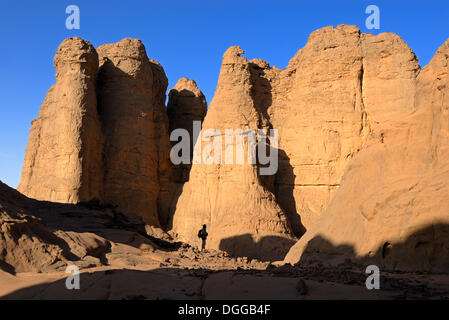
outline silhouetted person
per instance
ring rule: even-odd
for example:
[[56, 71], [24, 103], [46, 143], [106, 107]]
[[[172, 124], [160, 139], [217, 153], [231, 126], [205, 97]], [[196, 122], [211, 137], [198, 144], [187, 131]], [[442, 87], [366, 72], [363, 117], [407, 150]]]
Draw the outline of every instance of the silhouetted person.
[[201, 228], [198, 232], [198, 237], [202, 239], [202, 243], [201, 250], [203, 250], [205, 249], [206, 241], [208, 234], [206, 230], [206, 224], [204, 224], [202, 230]]

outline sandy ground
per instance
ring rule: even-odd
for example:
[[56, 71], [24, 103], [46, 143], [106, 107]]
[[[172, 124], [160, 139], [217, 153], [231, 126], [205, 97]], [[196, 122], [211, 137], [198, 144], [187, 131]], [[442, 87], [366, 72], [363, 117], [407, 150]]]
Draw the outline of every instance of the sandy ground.
[[[0, 222], [3, 231], [2, 253], [4, 257], [0, 262], [0, 299], [227, 299], [449, 299], [449, 272], [442, 274], [392, 272], [380, 271], [380, 290], [368, 290], [364, 284], [368, 276], [365, 272], [367, 266], [345, 260], [336, 267], [321, 264], [321, 260], [293, 265], [277, 262], [270, 263], [244, 257], [231, 257], [225, 251], [211, 250], [200, 251], [195, 247], [176, 241], [174, 236], [144, 224], [139, 217], [118, 212], [111, 208], [93, 203], [78, 205], [63, 204], [40, 201], [27, 198], [0, 182]], [[66, 285], [66, 267], [76, 265], [80, 272], [80, 290], [67, 290]]]
[[[200, 252], [194, 248], [185, 246], [173, 251], [163, 251], [144, 256], [140, 256], [134, 267], [130, 267], [130, 257], [122, 256], [121, 260], [126, 267], [118, 267], [120, 259], [110, 259], [111, 265], [80, 270], [80, 290], [67, 290], [66, 285], [67, 274], [63, 271], [44, 273], [22, 273], [12, 274], [0, 271], [0, 299], [195, 299], [199, 300], [232, 299], [285, 299], [289, 300], [330, 299], [449, 299], [449, 275], [404, 273], [381, 273], [380, 290], [368, 290], [365, 285], [366, 276], [362, 267], [354, 265], [333, 268], [320, 265], [300, 266], [281, 265], [277, 266], [264, 262], [228, 257], [224, 252], [212, 251]], [[296, 289], [301, 278], [306, 283], [306, 292]]]

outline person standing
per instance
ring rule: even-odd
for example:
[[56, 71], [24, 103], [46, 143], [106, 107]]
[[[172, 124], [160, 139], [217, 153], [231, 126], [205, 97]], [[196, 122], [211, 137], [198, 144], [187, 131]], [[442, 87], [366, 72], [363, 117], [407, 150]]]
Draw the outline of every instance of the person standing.
[[202, 230], [201, 228], [198, 232], [198, 236], [201, 240], [202, 239], [201, 251], [205, 249], [206, 243], [206, 241], [208, 234], [206, 230], [206, 224], [204, 224]]

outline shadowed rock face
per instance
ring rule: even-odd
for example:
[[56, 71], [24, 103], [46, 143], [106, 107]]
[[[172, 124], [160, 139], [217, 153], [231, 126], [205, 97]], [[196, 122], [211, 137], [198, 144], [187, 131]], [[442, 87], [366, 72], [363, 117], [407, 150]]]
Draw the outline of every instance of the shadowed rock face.
[[169, 92], [169, 98], [167, 106], [167, 114], [169, 115], [170, 127], [170, 131], [179, 128], [183, 128], [187, 130], [192, 134], [192, 121], [203, 121], [207, 111], [207, 104], [206, 99], [194, 80], [186, 78], [181, 78]]
[[56, 84], [50, 88], [41, 107], [38, 118], [32, 121], [29, 139], [24, 162], [20, 184], [18, 190], [29, 196], [37, 199], [64, 202], [75, 202], [103, 196], [103, 180], [102, 157], [103, 139], [97, 109], [95, 78], [98, 66], [98, 57], [96, 51], [89, 42], [76, 37], [64, 40], [57, 50], [54, 60], [54, 65], [56, 69]]
[[[167, 112], [169, 119], [169, 130], [170, 134], [174, 130], [180, 128], [187, 130], [191, 138], [190, 143], [190, 150], [193, 150], [194, 142], [193, 121], [198, 121], [202, 124], [207, 111], [207, 103], [203, 94], [199, 89], [195, 81], [187, 78], [180, 78], [174, 88], [170, 89], [167, 107]], [[183, 183], [188, 181], [191, 164], [180, 164], [175, 170], [174, 177], [177, 182]], [[193, 152], [190, 152], [190, 161], [193, 157]], [[176, 142], [172, 142], [172, 144], [176, 144]]]
[[169, 160], [171, 147], [168, 134], [169, 130], [169, 123], [165, 105], [166, 97], [165, 93], [168, 85], [168, 81], [163, 68], [157, 61], [150, 59], [150, 63], [153, 75], [153, 101], [154, 103], [153, 116], [155, 128], [155, 139], [159, 142], [157, 143], [158, 151], [158, 172], [159, 190], [157, 206], [158, 204], [158, 214], [159, 220], [162, 226], [166, 225], [169, 219], [168, 214], [170, 205], [176, 185], [173, 178], [173, 170], [171, 161]]
[[[418, 75], [416, 85], [416, 93], [413, 111], [374, 127], [368, 141], [361, 151], [349, 162], [342, 181], [342, 185], [327, 209], [305, 235], [290, 251], [285, 259], [286, 263], [306, 260], [318, 252], [324, 255], [331, 254], [335, 257], [344, 257], [348, 254], [342, 249], [343, 245], [353, 247], [354, 253], [351, 258], [366, 257], [387, 268], [416, 270], [447, 271], [449, 266], [449, 216], [448, 183], [449, 173], [447, 169], [449, 156], [449, 76], [449, 42], [446, 42], [437, 52], [433, 59]], [[317, 241], [320, 237], [326, 241]]]

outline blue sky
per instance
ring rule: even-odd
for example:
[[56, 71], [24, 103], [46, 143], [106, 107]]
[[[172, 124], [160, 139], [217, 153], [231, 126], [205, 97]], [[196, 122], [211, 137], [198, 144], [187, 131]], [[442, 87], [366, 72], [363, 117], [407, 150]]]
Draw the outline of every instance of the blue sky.
[[[115, 42], [127, 37], [139, 38], [145, 44], [149, 57], [157, 60], [163, 65], [169, 80], [169, 88], [173, 87], [178, 79], [185, 76], [195, 80], [210, 103], [215, 90], [223, 52], [231, 45], [240, 45], [248, 58], [260, 58], [283, 69], [298, 50], [305, 45], [310, 32], [325, 26], [343, 24], [358, 25], [363, 33], [393, 32], [399, 34], [418, 56], [421, 66], [426, 65], [439, 47], [449, 36], [449, 1], [405, 1], [397, 0], [377, 1], [350, 0], [336, 1], [281, 1], [211, 0], [207, 1], [95, 0], [39, 0], [0, 0], [0, 30], [1, 34], [0, 67], [0, 180], [14, 187], [18, 186], [31, 120], [37, 117], [41, 104], [47, 91], [54, 82], [53, 56], [60, 42], [67, 37], [78, 36], [90, 41], [96, 47], [105, 43]], [[367, 30], [365, 26], [365, 8], [372, 3], [380, 8], [380, 30]], [[80, 30], [66, 30], [66, 6], [76, 4], [80, 9]]]

